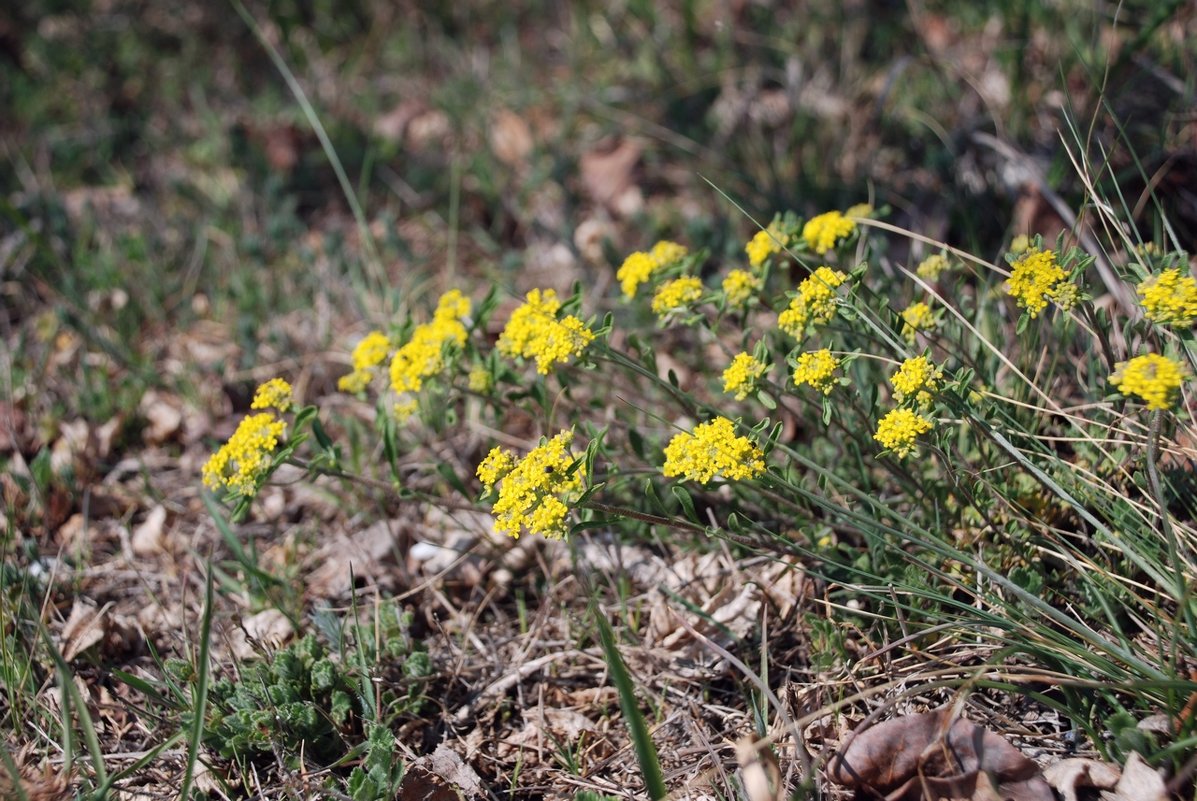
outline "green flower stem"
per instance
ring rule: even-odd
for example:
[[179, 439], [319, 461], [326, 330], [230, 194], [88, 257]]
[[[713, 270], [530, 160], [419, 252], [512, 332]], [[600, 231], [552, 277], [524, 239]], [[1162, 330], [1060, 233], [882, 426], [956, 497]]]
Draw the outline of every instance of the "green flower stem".
[[668, 518], [643, 512], [626, 507], [614, 506], [591, 500], [582, 503], [582, 507], [613, 516], [636, 520], [656, 525], [703, 534], [709, 533], [707, 528], [686, 521]]
[[[1178, 616], [1183, 613], [1185, 624], [1190, 632], [1197, 630], [1194, 624], [1193, 612], [1189, 603], [1189, 589], [1183, 565], [1190, 562], [1189, 555], [1182, 561], [1180, 552], [1181, 548], [1172, 525], [1164, 497], [1158, 467], [1161, 433], [1164, 410], [1160, 409], [1152, 412], [1150, 421], [1146, 465], [1149, 486], [1159, 511], [1161, 528], [1165, 538], [1169, 559], [1175, 570], [1175, 600], [1178, 605]], [[1181, 631], [1175, 631], [1172, 646], [1172, 659], [1174, 671], [1179, 667], [1177, 650]], [[1179, 628], [1179, 618], [1176, 622]]]

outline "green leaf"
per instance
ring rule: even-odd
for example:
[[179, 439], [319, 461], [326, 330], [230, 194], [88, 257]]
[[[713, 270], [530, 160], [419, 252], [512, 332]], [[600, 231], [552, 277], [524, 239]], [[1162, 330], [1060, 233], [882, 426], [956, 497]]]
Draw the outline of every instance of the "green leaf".
[[671, 488], [672, 493], [679, 501], [687, 517], [693, 522], [702, 524], [699, 519], [690, 493], [682, 486], [675, 484]]
[[293, 430], [298, 431], [306, 425], [318, 415], [318, 406], [310, 405], [302, 408], [296, 413], [293, 423]]
[[644, 492], [646, 497], [657, 511], [659, 513], [667, 517], [672, 516], [672, 512], [665, 506], [655, 487], [651, 478], [646, 478], [644, 482]]
[[442, 462], [437, 465], [437, 472], [448, 482], [451, 487], [463, 496], [468, 498], [473, 497], [460, 477], [449, 464]]
[[613, 683], [619, 695], [621, 710], [631, 737], [649, 797], [655, 801], [666, 796], [667, 792], [658, 756], [636, 698], [633, 683], [620, 654], [610, 625], [595, 603], [591, 603], [591, 612], [598, 628], [600, 640]]

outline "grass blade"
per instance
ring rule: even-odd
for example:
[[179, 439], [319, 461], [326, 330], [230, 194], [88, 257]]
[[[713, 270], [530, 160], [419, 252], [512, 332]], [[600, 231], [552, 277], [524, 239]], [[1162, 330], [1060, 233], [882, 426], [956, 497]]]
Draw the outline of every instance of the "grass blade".
[[620, 654], [609, 624], [596, 605], [592, 603], [591, 611], [597, 625], [604, 654], [620, 699], [620, 706], [630, 734], [649, 796], [654, 800], [664, 798], [667, 792], [658, 756], [636, 698], [633, 683]]

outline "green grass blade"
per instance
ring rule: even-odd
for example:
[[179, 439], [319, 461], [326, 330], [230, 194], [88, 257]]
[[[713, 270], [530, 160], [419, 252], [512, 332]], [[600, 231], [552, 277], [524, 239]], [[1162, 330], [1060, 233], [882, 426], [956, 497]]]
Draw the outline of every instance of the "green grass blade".
[[214, 590], [213, 573], [210, 564], [205, 581], [205, 598], [196, 668], [197, 680], [194, 692], [191, 727], [187, 734], [187, 760], [179, 797], [181, 801], [187, 801], [194, 778], [195, 768], [202, 742], [210, 678], [210, 653]]
[[633, 683], [620, 654], [610, 624], [593, 603], [590, 609], [597, 624], [604, 654], [620, 699], [620, 706], [630, 734], [649, 796], [654, 800], [664, 798], [667, 792], [657, 752], [650, 736], [646, 722], [638, 706]]

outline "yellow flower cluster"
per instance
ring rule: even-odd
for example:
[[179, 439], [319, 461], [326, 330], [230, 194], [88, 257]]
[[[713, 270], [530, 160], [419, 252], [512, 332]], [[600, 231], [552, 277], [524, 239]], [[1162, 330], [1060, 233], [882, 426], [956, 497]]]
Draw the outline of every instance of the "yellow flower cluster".
[[684, 310], [701, 299], [703, 290], [701, 280], [693, 276], [684, 276], [663, 284], [655, 294], [651, 302], [652, 311], [662, 317], [671, 313]]
[[803, 228], [802, 236], [807, 246], [820, 255], [824, 254], [850, 235], [856, 229], [856, 224], [838, 211], [831, 211], [816, 216], [807, 221]]
[[416, 326], [412, 333], [410, 340], [395, 352], [390, 365], [391, 386], [396, 393], [417, 392], [422, 388], [424, 381], [442, 371], [445, 366], [444, 356], [447, 347], [461, 347], [467, 339], [467, 332], [462, 320], [469, 316], [471, 308], [470, 300], [454, 288], [440, 298], [431, 322]]
[[793, 375], [793, 379], [796, 386], [806, 384], [825, 395], [830, 393], [837, 382], [835, 374], [840, 365], [840, 361], [833, 356], [830, 350], [825, 348], [815, 351], [802, 353], [798, 357], [797, 362]]
[[771, 224], [764, 230], [757, 232], [745, 247], [750, 266], [754, 268], [760, 268], [770, 256], [783, 250], [789, 242], [789, 236], [783, 232], [779, 225]]
[[725, 393], [735, 393], [736, 400], [744, 400], [749, 394], [755, 390], [760, 379], [765, 373], [768, 366], [749, 353], [738, 353], [722, 375]]
[[1135, 395], [1142, 399], [1150, 410], [1170, 408], [1174, 403], [1181, 387], [1188, 374], [1184, 365], [1180, 362], [1158, 354], [1146, 354], [1118, 364], [1110, 380], [1123, 395]]
[[763, 452], [748, 438], [735, 435], [734, 424], [727, 418], [719, 417], [709, 422], [698, 425], [692, 434], [684, 432], [675, 435], [665, 449], [666, 460], [663, 469], [665, 477], [679, 476], [705, 484], [718, 475], [728, 480], [750, 479], [762, 474], [765, 469]]
[[933, 425], [931, 420], [907, 408], [898, 408], [888, 412], [879, 422], [873, 438], [886, 449], [895, 453], [899, 458], [903, 458], [917, 450], [915, 443], [918, 436], [931, 430]]
[[722, 281], [722, 288], [728, 307], [735, 308], [744, 308], [761, 291], [763, 284], [761, 277], [745, 270], [739, 269], [732, 269]]
[[1138, 285], [1137, 290], [1146, 317], [1158, 324], [1182, 327], [1191, 325], [1197, 318], [1197, 281], [1192, 276], [1182, 275], [1179, 269], [1173, 268], [1151, 276]]
[[515, 310], [500, 336], [497, 345], [500, 352], [508, 356], [535, 360], [538, 374], [546, 375], [553, 365], [567, 363], [571, 357], [579, 357], [593, 340], [595, 335], [579, 318], [570, 315], [557, 319], [561, 304], [555, 291], [534, 289], [526, 295], [526, 302]]
[[920, 277], [928, 281], [937, 281], [942, 274], [951, 268], [951, 264], [945, 255], [939, 254], [934, 254], [922, 260], [916, 268], [916, 274]]
[[467, 385], [469, 390], [481, 394], [486, 394], [492, 389], [493, 383], [493, 378], [490, 371], [484, 367], [475, 367], [468, 372]]
[[919, 355], [904, 361], [897, 372], [891, 378], [891, 383], [894, 389], [894, 397], [900, 404], [910, 400], [920, 407], [925, 407], [931, 403], [932, 395], [938, 388], [938, 383], [942, 376], [942, 370], [934, 365], [924, 356]]
[[259, 482], [266, 473], [271, 463], [271, 455], [285, 431], [285, 423], [276, 419], [272, 413], [264, 412], [245, 417], [227, 442], [207, 460], [202, 469], [203, 483], [214, 490], [224, 487], [243, 496], [252, 496], [256, 493]]
[[251, 409], [267, 409], [274, 408], [281, 412], [287, 412], [293, 405], [292, 388], [288, 382], [281, 378], [274, 378], [260, 385], [257, 389], [251, 404]]
[[338, 380], [338, 390], [355, 394], [364, 391], [372, 379], [378, 366], [387, 358], [390, 348], [390, 341], [384, 333], [376, 330], [369, 333], [355, 346], [351, 354], [353, 371]]
[[573, 438], [573, 431], [562, 431], [518, 460], [513, 453], [498, 447], [494, 448], [478, 466], [477, 475], [489, 493], [498, 485], [498, 496], [493, 506], [496, 530], [518, 539], [523, 529], [551, 538], [563, 538], [567, 531], [566, 518], [569, 508], [567, 503], [584, 488], [585, 470], [581, 464], [572, 473], [568, 472], [578, 458], [568, 450]]
[[649, 253], [638, 251], [627, 256], [617, 272], [617, 278], [626, 297], [630, 299], [635, 296], [640, 285], [651, 280], [654, 275], [678, 262], [688, 254], [687, 248], [673, 241], [663, 240], [656, 243]]
[[1015, 300], [1019, 306], [1027, 311], [1031, 318], [1037, 317], [1046, 307], [1050, 300], [1066, 310], [1077, 301], [1077, 288], [1067, 281], [1067, 273], [1057, 262], [1055, 253], [1050, 250], [1036, 250], [1032, 249], [1016, 260], [1006, 286], [1007, 291]]
[[822, 265], [799, 284], [798, 293], [792, 300], [788, 308], [779, 315], [778, 324], [780, 329], [797, 339], [801, 339], [809, 325], [826, 323], [836, 314], [835, 289], [847, 280], [847, 276], [843, 273]]
[[917, 332], [932, 330], [935, 326], [936, 321], [929, 305], [920, 301], [910, 305], [900, 313], [904, 324], [902, 334], [907, 341], [914, 342]]

